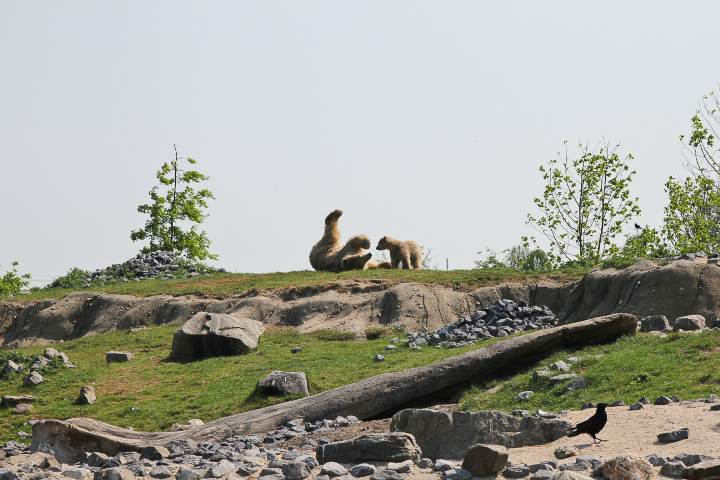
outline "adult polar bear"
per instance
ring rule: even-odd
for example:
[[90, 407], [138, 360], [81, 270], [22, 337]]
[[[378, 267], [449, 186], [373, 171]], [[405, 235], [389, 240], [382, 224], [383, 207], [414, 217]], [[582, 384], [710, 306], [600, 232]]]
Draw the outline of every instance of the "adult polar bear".
[[312, 247], [309, 257], [310, 263], [315, 270], [335, 272], [358, 269], [362, 270], [372, 255], [371, 253], [363, 253], [372, 246], [368, 237], [364, 235], [356, 235], [350, 238], [343, 246], [340, 242], [340, 233], [338, 227], [338, 219], [344, 213], [340, 210], [335, 210], [328, 215], [325, 220], [325, 229], [323, 237]]

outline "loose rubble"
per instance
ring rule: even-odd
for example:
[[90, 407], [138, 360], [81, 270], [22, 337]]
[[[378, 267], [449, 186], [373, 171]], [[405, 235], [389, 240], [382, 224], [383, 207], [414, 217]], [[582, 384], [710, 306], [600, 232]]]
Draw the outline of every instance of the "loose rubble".
[[426, 333], [409, 333], [406, 339], [400, 340], [413, 349], [419, 349], [426, 345], [433, 346], [437, 348], [457, 348], [472, 345], [477, 341], [498, 337], [503, 337], [521, 332], [555, 327], [559, 324], [556, 315], [546, 306], [528, 306], [525, 301], [516, 302], [505, 299], [496, 301], [494, 305], [488, 308], [476, 311], [473, 315], [460, 317], [455, 323], [446, 326], [434, 332]]
[[200, 263], [189, 262], [183, 258], [171, 252], [158, 251], [145, 254], [139, 253], [134, 257], [120, 264], [116, 264], [88, 273], [75, 269], [69, 274], [53, 281], [47, 288], [88, 288], [93, 285], [101, 286], [106, 284], [119, 283], [149, 279], [157, 279], [166, 280], [174, 278], [191, 278], [199, 275], [226, 272], [223, 268], [213, 268]]

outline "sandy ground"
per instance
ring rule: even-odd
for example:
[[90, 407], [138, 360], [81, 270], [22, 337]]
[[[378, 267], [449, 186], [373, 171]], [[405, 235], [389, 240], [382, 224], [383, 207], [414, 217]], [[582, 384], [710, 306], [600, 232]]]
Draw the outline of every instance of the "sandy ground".
[[[533, 464], [543, 460], [554, 459], [554, 450], [559, 446], [567, 445], [579, 448], [581, 455], [589, 454], [608, 460], [620, 455], [632, 453], [644, 456], [655, 454], [662, 456], [672, 457], [680, 453], [703, 454], [720, 458], [720, 411], [709, 411], [712, 404], [700, 403], [683, 405], [675, 404], [663, 406], [646, 405], [642, 410], [630, 411], [627, 406], [607, 408], [608, 420], [606, 427], [597, 437], [608, 440], [594, 445], [590, 436], [564, 437], [550, 444], [509, 450], [511, 463]], [[666, 444], [657, 441], [658, 434], [679, 429], [689, 427], [689, 439]], [[588, 418], [593, 414], [594, 410], [570, 411], [566, 420], [575, 424]]]
[[[594, 445], [590, 436], [564, 437], [548, 444], [522, 448], [509, 449], [509, 460], [514, 464], [531, 464], [555, 459], [554, 452], [558, 446], [576, 446], [582, 455], [589, 454], [608, 460], [620, 455], [632, 453], [642, 456], [657, 454], [661, 456], [672, 457], [680, 453], [703, 454], [720, 458], [720, 411], [709, 411], [712, 404], [700, 403], [693, 403], [685, 405], [675, 404], [663, 406], [646, 405], [642, 410], [630, 411], [628, 406], [607, 408], [608, 420], [606, 427], [597, 437], [608, 440]], [[332, 431], [312, 434], [310, 438], [326, 438], [331, 441], [338, 441], [369, 433], [388, 432], [390, 421], [387, 419], [363, 423]], [[657, 441], [657, 434], [685, 428], [690, 428], [689, 439], [673, 443], [664, 444]], [[571, 411], [563, 419], [575, 424], [587, 419], [594, 413], [594, 409]], [[570, 458], [559, 462], [574, 461]], [[300, 443], [301, 439], [297, 439], [292, 442]]]

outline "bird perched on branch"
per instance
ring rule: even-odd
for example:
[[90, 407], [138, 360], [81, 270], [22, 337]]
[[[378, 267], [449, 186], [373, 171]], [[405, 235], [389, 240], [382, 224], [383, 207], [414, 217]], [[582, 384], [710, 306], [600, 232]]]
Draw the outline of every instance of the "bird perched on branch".
[[595, 414], [588, 419], [577, 424], [572, 432], [567, 435], [569, 437], [573, 437], [583, 433], [590, 435], [593, 439], [593, 443], [598, 443], [606, 440], [595, 437], [604, 427], [607, 422], [607, 414], [605, 410], [610, 404], [605, 403], [598, 403]]

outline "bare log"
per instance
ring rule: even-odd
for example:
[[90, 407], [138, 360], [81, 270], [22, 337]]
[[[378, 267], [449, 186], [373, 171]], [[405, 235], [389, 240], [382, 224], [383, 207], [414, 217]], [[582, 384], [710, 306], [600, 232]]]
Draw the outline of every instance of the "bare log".
[[545, 330], [509, 339], [423, 367], [383, 374], [312, 396], [215, 420], [190, 430], [171, 432], [139, 432], [125, 429], [90, 419], [44, 420], [33, 424], [32, 450], [49, 452], [67, 461], [76, 461], [83, 452], [98, 451], [112, 456], [121, 451], [138, 451], [146, 446], [164, 445], [174, 440], [186, 439], [220, 441], [231, 436], [268, 432], [277, 428], [292, 419], [302, 417], [307, 423], [340, 416], [354, 415], [360, 419], [369, 419], [413, 400], [463, 382], [480, 379], [504, 367], [525, 359], [545, 356], [558, 347], [580, 346], [609, 341], [636, 330], [637, 318], [633, 315], [620, 313]]

